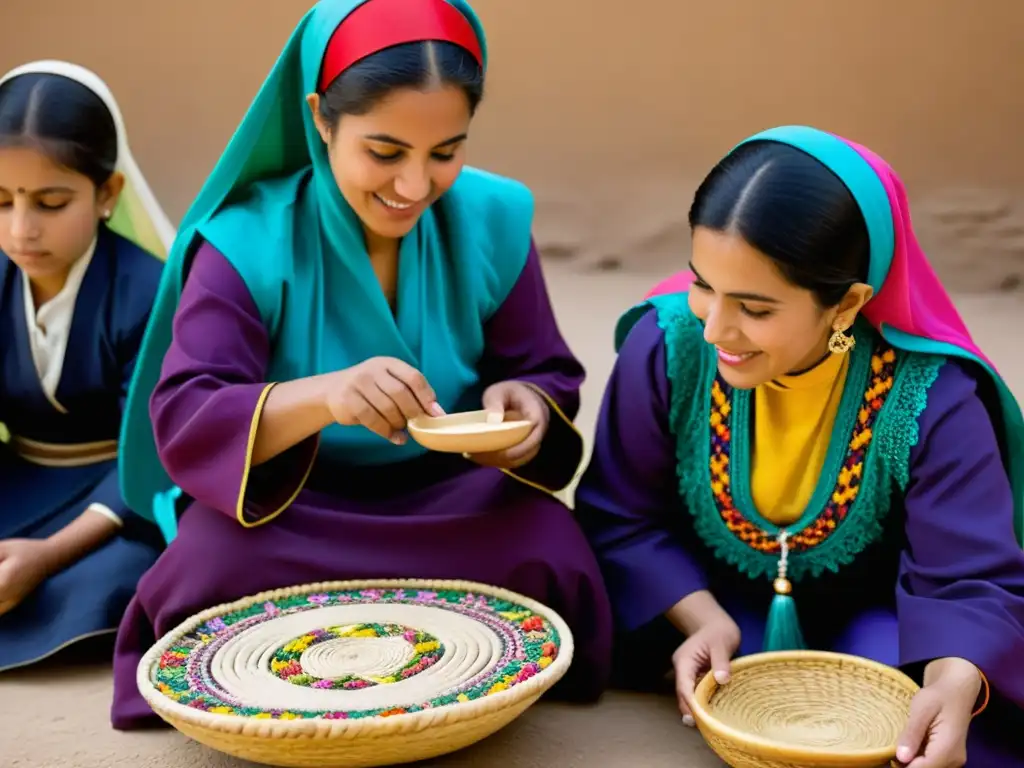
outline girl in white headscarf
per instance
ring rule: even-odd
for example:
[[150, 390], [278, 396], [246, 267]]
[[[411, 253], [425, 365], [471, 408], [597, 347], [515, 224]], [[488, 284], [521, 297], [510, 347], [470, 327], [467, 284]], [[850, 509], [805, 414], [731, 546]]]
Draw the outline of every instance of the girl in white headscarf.
[[0, 453], [0, 613], [0, 670], [27, 665], [83, 638], [114, 632], [141, 574], [156, 560], [159, 538], [151, 526], [132, 514], [121, 497], [117, 467], [118, 441], [123, 401], [174, 231], [130, 154], [120, 110], [106, 85], [93, 72], [66, 62], [42, 61], [17, 68], [0, 78], [0, 419], [7, 432]]

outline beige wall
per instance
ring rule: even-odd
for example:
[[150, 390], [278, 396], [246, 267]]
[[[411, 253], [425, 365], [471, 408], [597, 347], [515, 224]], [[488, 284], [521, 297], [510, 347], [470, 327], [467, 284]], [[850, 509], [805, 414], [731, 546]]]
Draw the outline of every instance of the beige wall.
[[[854, 138], [882, 153], [903, 173], [911, 192], [918, 227], [939, 268], [961, 288], [992, 288], [1024, 275], [1024, 4], [1018, 0], [859, 0], [855, 2], [710, 0], [477, 0], [476, 6], [488, 28], [492, 60], [489, 93], [473, 133], [472, 162], [523, 179], [535, 189], [540, 203], [538, 236], [549, 255], [573, 256], [585, 264], [620, 259], [632, 268], [665, 268], [686, 253], [685, 213], [694, 184], [737, 139], [773, 124], [804, 121]], [[305, 0], [182, 0], [154, 4], [135, 0], [49, 0], [43, 3], [6, 0], [0, 9], [0, 68], [43, 56], [71, 59], [97, 70], [115, 90], [125, 112], [135, 153], [172, 218], [181, 216], [309, 1]]]

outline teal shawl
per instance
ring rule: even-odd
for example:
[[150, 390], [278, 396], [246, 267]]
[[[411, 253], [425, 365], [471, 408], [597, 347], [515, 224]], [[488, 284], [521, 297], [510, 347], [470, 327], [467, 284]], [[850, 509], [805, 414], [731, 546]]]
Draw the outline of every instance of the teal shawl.
[[[168, 503], [178, 494], [159, 460], [147, 407], [172, 337], [172, 320], [181, 295], [187, 260], [202, 237], [223, 253], [245, 281], [270, 335], [272, 352], [267, 381], [287, 380], [344, 369], [375, 356], [394, 356], [423, 371], [445, 409], [452, 409], [479, 391], [477, 363], [484, 349], [483, 324], [505, 299], [524, 268], [530, 245], [533, 198], [522, 184], [467, 167], [449, 191], [425, 213], [399, 247], [398, 315], [393, 315], [369, 263], [360, 222], [339, 192], [305, 98], [315, 90], [325, 48], [338, 25], [365, 0], [321, 0], [299, 23], [244, 118], [183, 221], [171, 251], [129, 391], [121, 439], [120, 474], [123, 495], [131, 508], [145, 517], [169, 517]], [[398, 447], [363, 428], [332, 425], [321, 434], [321, 453], [350, 463], [381, 464], [414, 457], [424, 450], [414, 442]], [[486, 59], [485, 35], [477, 16], [464, 0], [450, 0], [473, 23]], [[173, 524], [164, 519], [165, 536], [173, 536]]]

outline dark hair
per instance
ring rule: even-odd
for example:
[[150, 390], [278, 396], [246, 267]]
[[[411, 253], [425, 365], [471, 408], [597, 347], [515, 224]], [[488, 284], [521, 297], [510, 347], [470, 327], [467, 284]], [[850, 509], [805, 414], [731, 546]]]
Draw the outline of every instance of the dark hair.
[[112, 115], [101, 98], [86, 86], [70, 78], [50, 73], [25, 73], [0, 85], [0, 146], [29, 146], [41, 150], [56, 163], [87, 177], [98, 187], [107, 182], [115, 170], [118, 152], [117, 131]]
[[813, 293], [822, 307], [835, 306], [854, 283], [867, 281], [870, 250], [868, 231], [861, 211], [849, 190], [836, 174], [815, 158], [792, 146], [772, 141], [756, 141], [742, 145], [718, 163], [697, 190], [688, 216], [691, 228], [700, 226], [722, 232], [734, 232], [771, 259], [790, 282]]
[[402, 44], [385, 49], [360, 60], [341, 73], [327, 88], [320, 100], [320, 115], [334, 128], [343, 115], [362, 115], [373, 109], [377, 103], [395, 89], [408, 88], [422, 89], [434, 85], [452, 85], [460, 88], [466, 93], [471, 115], [475, 112], [483, 96], [484, 73], [477, 61], [468, 51], [452, 43], [440, 41], [421, 41]]

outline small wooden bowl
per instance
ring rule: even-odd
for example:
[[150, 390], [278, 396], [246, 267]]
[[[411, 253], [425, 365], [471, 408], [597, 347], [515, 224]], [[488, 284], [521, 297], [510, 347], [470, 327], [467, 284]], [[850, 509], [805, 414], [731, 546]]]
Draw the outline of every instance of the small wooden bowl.
[[486, 410], [459, 413], [438, 417], [421, 416], [410, 420], [407, 425], [409, 434], [417, 443], [430, 450], [449, 453], [472, 454], [506, 450], [525, 440], [533, 428], [532, 422], [525, 420], [506, 421], [495, 423], [488, 422]]
[[861, 657], [821, 651], [789, 651], [754, 654], [733, 661], [730, 682], [720, 686], [709, 673], [699, 682], [694, 695], [693, 717], [704, 739], [717, 755], [732, 768], [880, 768], [895, 758], [897, 740], [908, 719], [911, 699], [919, 689], [916, 683], [897, 669]]

